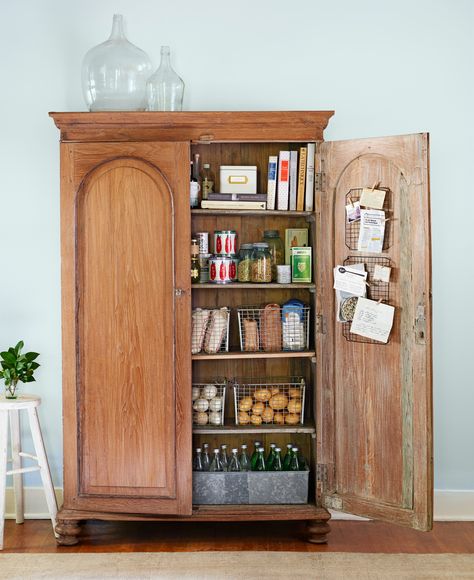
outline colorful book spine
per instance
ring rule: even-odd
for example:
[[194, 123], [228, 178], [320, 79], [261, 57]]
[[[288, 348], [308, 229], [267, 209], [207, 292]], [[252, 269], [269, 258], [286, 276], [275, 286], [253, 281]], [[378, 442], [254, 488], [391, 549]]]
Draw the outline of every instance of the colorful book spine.
[[278, 157], [279, 156], [269, 156], [268, 171], [267, 198], [267, 209], [271, 210], [275, 210], [275, 205], [277, 186]]
[[298, 151], [290, 151], [290, 173], [289, 196], [289, 210], [295, 211], [297, 206], [298, 165]]
[[288, 210], [289, 196], [289, 179], [290, 151], [280, 151], [279, 159], [278, 178], [278, 199], [277, 210]]
[[313, 211], [314, 207], [314, 182], [315, 160], [315, 143], [308, 143], [307, 148], [307, 165], [305, 190], [305, 211]]
[[305, 206], [305, 189], [306, 173], [307, 151], [307, 147], [301, 147], [300, 150], [299, 161], [298, 180], [297, 203], [297, 211], [303, 211]]

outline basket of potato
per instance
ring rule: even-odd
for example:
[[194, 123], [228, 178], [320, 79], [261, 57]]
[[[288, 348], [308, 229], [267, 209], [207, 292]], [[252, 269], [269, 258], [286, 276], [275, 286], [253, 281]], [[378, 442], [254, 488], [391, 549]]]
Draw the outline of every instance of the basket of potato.
[[193, 423], [196, 426], [204, 426], [208, 425], [215, 426], [222, 426], [224, 423], [225, 398], [226, 382], [223, 378], [216, 380], [210, 380], [192, 384]]
[[242, 379], [234, 381], [235, 425], [262, 426], [271, 424], [280, 425], [291, 425], [304, 424], [305, 381], [301, 378], [293, 378], [289, 381], [278, 379], [265, 379], [265, 382], [255, 382], [251, 380]]

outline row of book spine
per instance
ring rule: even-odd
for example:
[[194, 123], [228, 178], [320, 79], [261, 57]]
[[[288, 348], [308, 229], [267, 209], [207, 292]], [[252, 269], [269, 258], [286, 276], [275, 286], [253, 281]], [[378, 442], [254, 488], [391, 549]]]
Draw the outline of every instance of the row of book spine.
[[314, 199], [315, 143], [309, 143], [297, 151], [280, 151], [279, 156], [269, 156], [268, 172], [267, 205], [267, 210], [314, 211]]

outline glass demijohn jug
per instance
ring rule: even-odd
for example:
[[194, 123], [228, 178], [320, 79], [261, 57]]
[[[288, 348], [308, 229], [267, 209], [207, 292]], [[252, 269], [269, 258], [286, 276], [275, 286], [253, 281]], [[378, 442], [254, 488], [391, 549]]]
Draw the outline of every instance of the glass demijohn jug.
[[147, 110], [152, 111], [181, 111], [182, 107], [184, 90], [184, 83], [171, 66], [169, 46], [161, 46], [161, 62], [159, 67], [155, 73], [149, 78], [147, 85]]

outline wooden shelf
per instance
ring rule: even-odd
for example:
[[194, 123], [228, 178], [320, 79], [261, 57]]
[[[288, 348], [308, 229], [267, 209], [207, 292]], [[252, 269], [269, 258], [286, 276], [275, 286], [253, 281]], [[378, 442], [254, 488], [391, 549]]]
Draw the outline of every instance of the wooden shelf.
[[247, 359], [286, 358], [315, 358], [315, 353], [314, 349], [309, 351], [294, 351], [266, 352], [243, 352], [239, 351], [223, 352], [215, 354], [200, 353], [198, 354], [192, 355], [192, 360], [230, 360]]
[[308, 211], [293, 211], [271, 210], [239, 210], [235, 209], [231, 210], [215, 209], [191, 209], [191, 216], [229, 215], [252, 216], [284, 217], [287, 218], [291, 217], [295, 218], [302, 217], [310, 218], [314, 216], [314, 212]]
[[209, 283], [198, 283], [191, 286], [191, 290], [201, 290], [232, 289], [236, 290], [241, 289], [290, 289], [294, 290], [303, 289], [315, 290], [315, 284], [311, 283], [291, 283], [287, 284], [271, 283], [240, 283], [236, 282], [234, 283], [223, 284]]
[[315, 433], [315, 424], [291, 425], [273, 425], [275, 424], [257, 426], [249, 425], [243, 425], [227, 424], [219, 427], [215, 426], [193, 426], [193, 434], [201, 435], [238, 434], [269, 434], [274, 433], [311, 434]]

